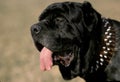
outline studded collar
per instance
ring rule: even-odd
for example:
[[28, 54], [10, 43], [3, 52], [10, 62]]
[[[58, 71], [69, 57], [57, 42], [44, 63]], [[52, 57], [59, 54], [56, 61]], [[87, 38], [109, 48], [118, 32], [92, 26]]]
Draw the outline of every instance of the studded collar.
[[115, 49], [115, 29], [111, 24], [109, 21], [109, 19], [107, 19], [103, 18], [102, 23], [103, 21], [103, 33], [102, 38], [103, 36], [102, 41], [102, 43], [99, 54], [94, 62], [90, 67], [90, 73], [97, 72], [95, 71], [101, 70], [105, 70], [105, 69], [110, 62], [112, 57], [113, 57], [113, 56]]

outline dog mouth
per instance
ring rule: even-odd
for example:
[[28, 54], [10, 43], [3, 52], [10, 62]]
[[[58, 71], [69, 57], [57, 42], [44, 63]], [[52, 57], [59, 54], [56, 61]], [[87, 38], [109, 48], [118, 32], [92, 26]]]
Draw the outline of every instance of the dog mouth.
[[47, 48], [48, 47], [40, 46], [42, 47], [38, 46], [42, 49], [38, 49], [40, 52], [40, 69], [43, 71], [50, 70], [51, 69], [53, 65], [61, 65], [65, 67], [69, 67], [71, 63], [74, 58], [74, 52], [72, 50], [68, 50], [56, 51], [54, 52]]
[[71, 63], [74, 58], [74, 54], [72, 50], [64, 50], [66, 51], [58, 52], [54, 52], [52, 56], [54, 65], [59, 65], [60, 64], [66, 67], [70, 66]]

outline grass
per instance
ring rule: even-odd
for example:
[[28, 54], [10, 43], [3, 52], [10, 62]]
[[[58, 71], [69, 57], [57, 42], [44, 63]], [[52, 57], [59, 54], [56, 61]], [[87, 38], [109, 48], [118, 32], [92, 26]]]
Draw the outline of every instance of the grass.
[[[65, 1], [63, 0], [20, 0], [9, 0], [11, 1], [5, 0], [1, 0], [0, 3], [0, 82], [67, 82], [63, 80], [57, 66], [53, 67], [54, 68], [50, 71], [44, 72], [40, 71], [39, 66], [39, 53], [34, 46], [31, 36], [30, 31], [30, 27], [33, 23], [37, 22], [38, 18], [39, 15], [44, 8], [49, 4], [54, 3], [52, 2]], [[93, 5], [103, 16], [113, 18], [119, 20], [120, 20], [120, 15], [119, 17], [120, 12], [119, 7], [120, 9], [120, 1], [118, 0], [89, 0]], [[80, 78], [76, 78], [76, 79], [69, 81], [70, 82], [82, 82]], [[72, 0], [75, 1], [83, 2], [83, 0]]]

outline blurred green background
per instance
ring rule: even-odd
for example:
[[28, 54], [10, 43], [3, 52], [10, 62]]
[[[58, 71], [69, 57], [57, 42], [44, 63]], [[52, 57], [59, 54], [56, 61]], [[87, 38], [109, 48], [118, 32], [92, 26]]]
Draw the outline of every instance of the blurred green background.
[[[30, 31], [30, 26], [38, 21], [38, 17], [43, 10], [44, 9], [50, 4], [54, 2], [59, 2], [64, 1], [66, 0], [0, 0], [0, 82], [67, 82], [63, 80], [57, 66], [53, 67], [53, 69], [49, 71], [44, 72], [40, 71], [39, 66], [39, 53], [34, 46]], [[120, 0], [89, 0], [92, 4], [94, 8], [98, 11], [105, 17], [113, 18], [119, 20], [120, 20]], [[80, 82], [84, 81], [80, 79], [81, 78], [77, 78], [68, 82]], [[82, 2], [85, 0], [70, 0], [73, 1]]]

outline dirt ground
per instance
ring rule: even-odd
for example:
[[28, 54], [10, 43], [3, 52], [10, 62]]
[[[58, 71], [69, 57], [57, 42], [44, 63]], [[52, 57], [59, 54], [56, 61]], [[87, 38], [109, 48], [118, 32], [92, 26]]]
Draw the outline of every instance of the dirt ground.
[[[43, 10], [45, 8], [50, 4], [54, 2], [59, 2], [64, 1], [66, 0], [0, 0], [0, 82], [83, 82], [83, 80], [79, 78], [79, 77], [70, 81], [66, 81], [62, 79], [61, 74], [60, 74], [57, 66], [53, 67], [54, 68], [50, 71], [44, 72], [40, 71], [39, 66], [39, 53], [34, 46], [31, 36], [30, 31], [30, 26], [34, 23], [38, 21], [38, 17], [39, 15]], [[92, 4], [94, 8], [98, 11], [105, 17], [111, 18], [115, 19], [120, 20], [120, 0], [89, 0]], [[72, 1], [82, 2], [85, 0], [74, 0]], [[73, 0], [69, 0], [71, 1]]]

